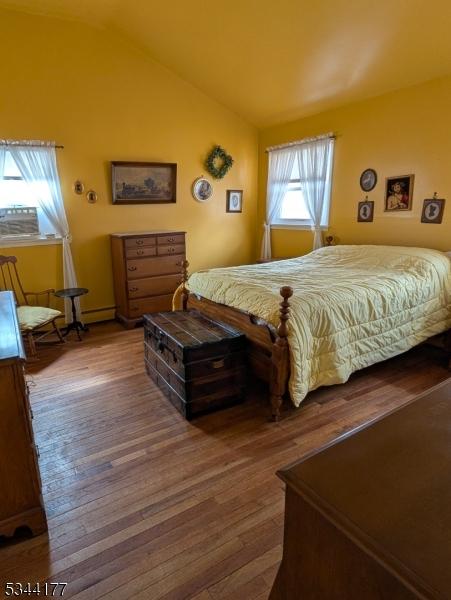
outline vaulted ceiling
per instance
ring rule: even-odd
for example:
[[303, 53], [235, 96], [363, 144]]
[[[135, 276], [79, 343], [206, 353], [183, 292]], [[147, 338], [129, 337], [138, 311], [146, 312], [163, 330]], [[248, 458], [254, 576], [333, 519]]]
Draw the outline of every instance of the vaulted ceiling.
[[444, 0], [232, 0], [226, 2], [209, 2], [203, 0], [0, 0], [0, 6], [21, 11], [78, 20], [119, 33], [139, 46], [153, 58], [251, 122], [261, 127], [311, 114], [451, 73], [451, 2]]

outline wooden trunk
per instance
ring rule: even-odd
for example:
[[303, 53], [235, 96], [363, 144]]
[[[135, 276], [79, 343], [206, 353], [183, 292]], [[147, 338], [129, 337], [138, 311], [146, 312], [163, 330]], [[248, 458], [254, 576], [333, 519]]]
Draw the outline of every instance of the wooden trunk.
[[240, 332], [227, 325], [208, 319], [196, 311], [177, 311], [144, 315], [144, 328], [145, 364], [148, 373], [176, 408], [188, 419], [198, 414], [227, 406], [242, 401], [245, 393], [246, 361], [245, 336]]

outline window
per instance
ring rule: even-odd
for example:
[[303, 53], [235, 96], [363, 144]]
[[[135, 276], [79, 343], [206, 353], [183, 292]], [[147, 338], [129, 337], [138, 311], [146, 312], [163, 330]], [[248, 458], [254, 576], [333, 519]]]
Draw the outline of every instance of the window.
[[268, 148], [268, 169], [266, 213], [262, 243], [261, 258], [266, 259], [271, 258], [271, 227], [311, 228], [313, 233], [313, 250], [322, 247], [321, 229], [328, 228], [334, 143], [334, 137], [332, 133], [322, 135]]
[[[6, 211], [1, 209], [14, 208], [26, 208], [31, 207], [36, 209], [38, 222], [39, 233], [32, 234], [4, 233], [0, 233], [0, 240], [4, 242], [23, 240], [42, 237], [43, 239], [47, 234], [55, 235], [56, 231], [40, 207], [37, 200], [36, 192], [48, 189], [45, 181], [43, 185], [38, 182], [32, 185], [24, 181], [17, 166], [10, 153], [6, 150], [4, 173], [3, 179], [0, 179], [0, 215], [5, 215]], [[4, 226], [1, 231], [7, 231]]]
[[[303, 227], [310, 228], [313, 224], [306, 202], [303, 191], [306, 183], [306, 179], [301, 179], [299, 171], [299, 165], [296, 155], [295, 157], [293, 167], [288, 186], [281, 203], [279, 213], [274, 219], [271, 224], [274, 226], [281, 226], [302, 228]], [[329, 165], [327, 176], [327, 184], [321, 219], [321, 227], [327, 228], [329, 224], [330, 194], [331, 180], [331, 169]], [[294, 148], [292, 152], [297, 152]]]

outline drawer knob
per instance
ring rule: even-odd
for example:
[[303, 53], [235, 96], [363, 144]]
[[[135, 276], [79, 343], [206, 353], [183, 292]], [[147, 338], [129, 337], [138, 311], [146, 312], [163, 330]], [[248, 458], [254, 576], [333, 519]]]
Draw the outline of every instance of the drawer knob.
[[138, 291], [139, 288], [137, 287], [130, 287], [129, 290], [130, 292], [134, 292]]
[[175, 238], [171, 237], [172, 238], [168, 238], [169, 243], [170, 242], [174, 242], [175, 240]]
[[136, 244], [139, 245], [143, 245], [144, 241], [142, 240], [136, 240]]
[[138, 268], [135, 266], [129, 266], [128, 269], [130, 271], [134, 271]]
[[144, 250], [139, 249], [138, 251], [137, 249], [137, 253], [138, 255], [142, 255], [144, 254]]

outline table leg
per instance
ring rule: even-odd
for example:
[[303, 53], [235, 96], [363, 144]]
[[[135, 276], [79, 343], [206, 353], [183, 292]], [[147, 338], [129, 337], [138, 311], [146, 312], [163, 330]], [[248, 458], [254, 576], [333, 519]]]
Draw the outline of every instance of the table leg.
[[72, 321], [71, 323], [68, 323], [65, 331], [62, 336], [67, 336], [70, 331], [74, 329], [77, 333], [78, 341], [83, 341], [80, 335], [80, 331], [89, 331], [88, 327], [77, 320], [76, 310], [75, 303], [75, 297], [71, 297]]
[[76, 323], [77, 319], [75, 303], [75, 297], [71, 297], [72, 318], [72, 323]]

